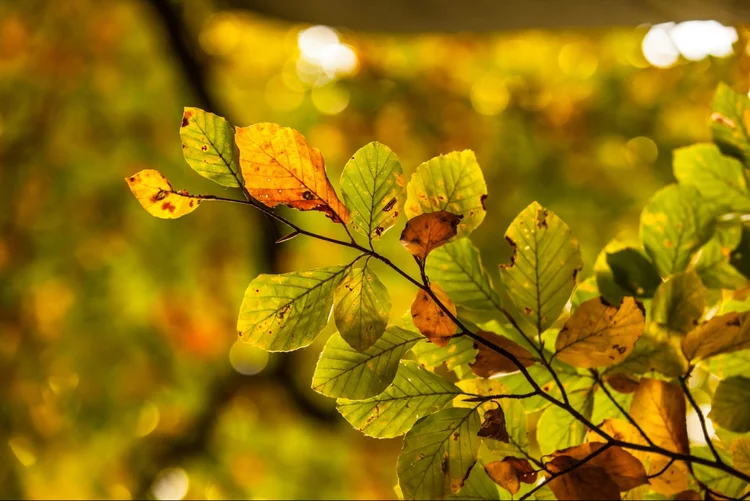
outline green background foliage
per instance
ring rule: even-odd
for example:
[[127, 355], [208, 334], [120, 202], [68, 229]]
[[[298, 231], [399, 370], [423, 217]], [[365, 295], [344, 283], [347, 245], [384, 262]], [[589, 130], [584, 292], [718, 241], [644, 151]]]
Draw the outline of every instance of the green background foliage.
[[[271, 355], [237, 341], [237, 312], [248, 284], [261, 273], [289, 272], [346, 264], [355, 254], [300, 236], [273, 250], [263, 243], [275, 230], [269, 221], [241, 206], [206, 204], [188, 218], [167, 222], [149, 217], [127, 191], [122, 179], [144, 168], [157, 168], [179, 189], [225, 197], [228, 191], [192, 173], [180, 148], [196, 140], [178, 128], [185, 105], [205, 107], [170, 46], [164, 24], [146, 2], [73, 0], [68, 2], [17, 2], [0, 5], [0, 340], [1, 393], [0, 496], [33, 498], [154, 496], [184, 486], [187, 498], [392, 498], [401, 440], [373, 440], [356, 431], [334, 410], [347, 402], [320, 397], [309, 389], [320, 350], [352, 348], [333, 333], [333, 322], [307, 351]], [[396, 152], [407, 178], [423, 161], [454, 150], [474, 150], [488, 186], [487, 217], [472, 237], [476, 251], [461, 240], [432, 252], [430, 267], [480, 252], [485, 268], [439, 269], [456, 288], [474, 287], [459, 306], [491, 311], [499, 300], [486, 284], [500, 282], [496, 269], [512, 255], [501, 234], [532, 199], [559, 215], [578, 238], [584, 265], [580, 278], [591, 276], [597, 254], [614, 236], [639, 245], [638, 214], [657, 190], [673, 182], [671, 149], [711, 140], [712, 130], [722, 150], [747, 159], [747, 139], [706, 120], [717, 83], [748, 91], [747, 33], [742, 29], [732, 57], [680, 62], [670, 69], [651, 68], [639, 51], [644, 29], [401, 36], [341, 32], [359, 58], [358, 69], [316, 86], [303, 70], [296, 35], [305, 27], [240, 13], [215, 11], [209, 2], [193, 1], [176, 5], [190, 38], [196, 40], [208, 89], [233, 126], [269, 120], [297, 128], [324, 154], [334, 184], [354, 152], [375, 139]], [[471, 340], [454, 340], [455, 351], [438, 353], [415, 332], [390, 327], [375, 346], [391, 333], [425, 365], [461, 370], [476, 354]], [[697, 239], [716, 283], [738, 283], [723, 248], [732, 247], [716, 233], [710, 240]], [[371, 264], [392, 297], [391, 323], [397, 323], [414, 292], [379, 263]], [[747, 357], [713, 357], [709, 365], [718, 377], [747, 377]], [[745, 112], [728, 89], [721, 87], [713, 109], [739, 121]], [[687, 163], [675, 178], [710, 199], [712, 187]], [[414, 266], [393, 230], [382, 237], [382, 247], [402, 267]], [[499, 495], [476, 468], [461, 491]], [[419, 369], [396, 358], [377, 376], [384, 388], [404, 370]], [[292, 219], [329, 232], [324, 215], [285, 212]], [[744, 211], [746, 186], [740, 195], [715, 201]], [[515, 375], [503, 382], [513, 392], [525, 392]], [[598, 393], [581, 408], [597, 414]], [[540, 431], [534, 422], [525, 439], [537, 442]], [[647, 334], [658, 343], [664, 336], [657, 326]], [[317, 390], [333, 397], [352, 398], [350, 393]], [[419, 403], [437, 411], [444, 399]], [[539, 406], [532, 398], [509, 406]], [[730, 259], [746, 271], [740, 254]], [[719, 384], [706, 376], [708, 390]], [[509, 421], [518, 408], [505, 410]], [[473, 321], [485, 323], [481, 310]]]

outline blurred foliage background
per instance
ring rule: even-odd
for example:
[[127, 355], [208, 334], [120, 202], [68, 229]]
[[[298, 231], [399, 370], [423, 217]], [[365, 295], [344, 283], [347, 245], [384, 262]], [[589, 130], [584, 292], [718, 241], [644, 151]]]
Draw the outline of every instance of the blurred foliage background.
[[[345, 251], [299, 237], [276, 248], [266, 242], [283, 231], [243, 206], [209, 204], [177, 222], [153, 219], [134, 200], [122, 179], [144, 168], [158, 168], [180, 189], [235, 197], [192, 172], [182, 158], [178, 132], [183, 106], [207, 107], [239, 126], [266, 120], [297, 128], [324, 153], [334, 185], [347, 158], [372, 139], [391, 146], [408, 172], [430, 157], [457, 149], [474, 149], [487, 178], [489, 216], [474, 236], [490, 271], [510, 256], [502, 234], [516, 213], [535, 199], [564, 218], [580, 239], [588, 276], [597, 252], [615, 235], [636, 233], [639, 210], [656, 189], [671, 181], [671, 149], [709, 138], [707, 122], [710, 99], [719, 80], [747, 93], [750, 74], [749, 29], [701, 23], [569, 31], [526, 31], [491, 34], [415, 35], [368, 34], [280, 22], [243, 12], [218, 10], [210, 1], [165, 2], [70, 0], [0, 2], [0, 430], [0, 498], [392, 498], [400, 440], [372, 440], [351, 429], [333, 410], [333, 403], [308, 388], [325, 333], [306, 351], [270, 356], [236, 342], [236, 317], [245, 287], [258, 273], [287, 271], [343, 262]], [[397, 318], [404, 312], [414, 292], [401, 280], [383, 271]], [[381, 248], [412, 273], [414, 264], [397, 243], [399, 228], [387, 234]], [[321, 214], [291, 214], [309, 228], [338, 232]]]

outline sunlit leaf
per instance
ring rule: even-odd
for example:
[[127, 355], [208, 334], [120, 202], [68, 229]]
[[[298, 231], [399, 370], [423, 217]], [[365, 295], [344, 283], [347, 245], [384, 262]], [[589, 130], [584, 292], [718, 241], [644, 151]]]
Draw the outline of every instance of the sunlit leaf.
[[[648, 483], [647, 475], [643, 465], [638, 459], [627, 451], [618, 446], [612, 446], [585, 463], [584, 467], [602, 467], [615, 483], [620, 491], [624, 492]], [[603, 447], [606, 443], [593, 441], [555, 452], [553, 456], [567, 456], [580, 461]]]
[[387, 289], [371, 269], [366, 265], [362, 268], [352, 268], [336, 289], [334, 295], [335, 306], [334, 311], [335, 322], [341, 336], [357, 351], [365, 351], [376, 342], [385, 330], [389, 319], [391, 306], [390, 296]]
[[240, 310], [237, 327], [243, 340], [267, 351], [290, 351], [310, 345], [328, 322], [333, 302], [334, 290], [350, 268], [344, 265], [301, 272], [294, 272], [278, 275], [261, 274], [248, 285]]
[[748, 280], [736, 267], [731, 264], [731, 260], [734, 249], [741, 243], [743, 226], [741, 222], [722, 222], [717, 225], [715, 233], [710, 240], [703, 245], [694, 256], [693, 266], [707, 288], [718, 288], [735, 290], [744, 287], [748, 284]]
[[[475, 361], [470, 363], [471, 369], [476, 375], [484, 378], [488, 378], [495, 375], [507, 374], [519, 371], [519, 367], [510, 359], [485, 344], [475, 341], [474, 346], [478, 351]], [[497, 346], [507, 351], [512, 355], [525, 367], [529, 367], [536, 362], [530, 352], [513, 341], [501, 335], [479, 330], [476, 334]]]
[[240, 152], [239, 162], [246, 189], [255, 198], [267, 206], [272, 207], [282, 204], [301, 210], [315, 210], [322, 211], [335, 222], [349, 222], [349, 211], [339, 199], [327, 176], [323, 157], [318, 149], [309, 147], [304, 137], [296, 130], [271, 123], [259, 123], [246, 127], [237, 127], [235, 140]]
[[[419, 331], [423, 335], [436, 345], [443, 347], [447, 346], [451, 337], [456, 333], [457, 326], [440, 306], [432, 298], [425, 290], [420, 289], [416, 297], [411, 306], [411, 313], [413, 322]], [[433, 293], [438, 300], [451, 314], [455, 316], [457, 312], [454, 304], [450, 299], [437, 284], [431, 284], [430, 287]]]
[[[713, 491], [722, 494], [730, 499], [738, 499], [748, 488], [748, 483], [741, 479], [727, 472], [705, 465], [694, 463], [693, 470], [696, 479], [705, 485]], [[733, 455], [723, 447], [721, 443], [715, 443], [715, 447], [722, 462], [727, 465], [733, 466], [741, 471], [741, 467], [733, 463]], [[713, 453], [709, 447], [705, 446], [691, 447], [691, 454], [709, 460], [714, 460]], [[717, 496], [711, 496], [712, 499], [722, 499]]]
[[700, 492], [692, 490], [684, 490], [675, 495], [673, 499], [676, 501], [702, 501], [703, 497]]
[[731, 443], [732, 465], [738, 470], [746, 474], [750, 475], [750, 438], [740, 438], [734, 439]]
[[682, 342], [682, 350], [687, 359], [692, 361], [704, 359], [725, 353], [730, 353], [741, 350], [750, 349], [750, 324], [748, 320], [750, 313], [746, 312], [742, 313], [731, 312], [726, 314], [714, 317], [700, 325], [686, 335]]
[[[537, 439], [542, 454], [549, 454], [556, 451], [581, 444], [586, 436], [587, 428], [567, 411], [556, 406], [551, 406], [544, 410], [539, 419], [537, 426]], [[568, 392], [570, 405], [588, 419], [592, 416], [594, 400], [594, 387], [589, 387]]]
[[526, 458], [506, 457], [503, 460], [491, 462], [485, 465], [485, 470], [490, 478], [500, 486], [512, 494], [518, 493], [521, 482], [528, 484], [536, 483], [537, 473], [534, 468]]
[[425, 260], [431, 251], [447, 243], [456, 236], [458, 225], [463, 216], [444, 211], [438, 211], [418, 215], [408, 221], [400, 237], [401, 244], [421, 261]]
[[500, 305], [500, 300], [492, 285], [491, 279], [482, 265], [481, 258], [478, 250], [468, 238], [460, 238], [434, 250], [426, 262], [426, 274], [431, 280], [440, 284], [457, 306], [479, 310], [488, 310], [497, 309]]
[[377, 239], [396, 223], [405, 199], [403, 171], [398, 158], [387, 146], [377, 142], [372, 142], [358, 150], [346, 164], [342, 172], [340, 184], [344, 202], [351, 214], [350, 225], [356, 230], [371, 239]]
[[705, 203], [695, 187], [672, 184], [657, 192], [642, 211], [640, 221], [640, 232], [644, 247], [656, 266], [661, 276], [665, 277], [685, 270], [692, 254], [711, 237], [714, 224], [714, 213]]
[[[594, 395], [594, 404], [591, 421], [598, 424], [608, 418], [620, 417], [624, 417], [616, 406], [604, 391], [596, 391]], [[633, 397], [632, 393], [637, 385], [636, 381], [630, 394], [621, 393], [610, 387], [610, 393], [614, 399], [623, 409], [628, 409], [631, 403]]]
[[239, 187], [242, 180], [239, 165], [239, 154], [235, 144], [235, 130], [224, 118], [197, 108], [185, 107], [180, 132], [184, 158], [193, 170], [199, 174], [223, 186], [232, 187]]
[[[642, 378], [633, 398], [629, 411], [635, 421], [657, 446], [683, 454], [688, 452], [688, 444], [685, 397], [680, 387], [676, 384], [649, 378]], [[662, 474], [650, 480], [654, 490], [662, 494], [673, 495], [688, 488], [688, 475], [687, 466], [682, 462], [675, 462]], [[642, 456], [649, 462], [647, 473], [652, 476], [664, 468], [669, 460], [663, 456], [647, 453]]]
[[673, 155], [673, 161], [674, 175], [681, 184], [695, 186], [707, 203], [711, 204], [720, 211], [736, 211], [744, 213], [750, 212], [750, 196], [742, 163], [733, 158], [722, 155], [718, 148], [712, 144], [695, 144], [690, 146], [676, 149]]
[[461, 392], [457, 387], [443, 378], [423, 368], [413, 361], [401, 361], [392, 384], [381, 394], [366, 400], [356, 400], [338, 399], [336, 408], [352, 426], [369, 436], [380, 438], [391, 438], [404, 434], [421, 417], [440, 410]]
[[412, 218], [421, 214], [443, 210], [464, 216], [458, 228], [458, 236], [466, 236], [482, 222], [486, 213], [483, 202], [488, 193], [482, 172], [472, 151], [466, 150], [461, 152], [454, 152], [436, 157], [420, 165], [413, 174], [407, 186], [407, 197], [405, 208], [407, 217]]
[[556, 343], [556, 357], [565, 362], [576, 367], [585, 368], [605, 367], [619, 362], [629, 355], [644, 329], [645, 320], [643, 307], [631, 297], [625, 297], [619, 308], [608, 304], [601, 296], [585, 302], [576, 309], [557, 336]]
[[690, 271], [678, 273], [666, 279], [658, 288], [652, 301], [651, 320], [660, 325], [685, 334], [696, 327], [705, 307], [704, 292], [702, 283], [695, 271]]
[[385, 390], [393, 381], [398, 369], [398, 362], [407, 351], [422, 338], [419, 334], [390, 325], [376, 343], [363, 353], [354, 349], [337, 333], [330, 337], [321, 354], [313, 376], [312, 387], [315, 391], [332, 398], [345, 398], [355, 400], [361, 400], [376, 396]]
[[475, 360], [477, 353], [473, 340], [467, 337], [452, 338], [446, 346], [440, 346], [428, 340], [424, 339], [418, 342], [412, 349], [412, 350], [420, 364], [432, 369], [444, 363], [447, 369], [452, 370], [461, 365], [469, 363]]
[[708, 417], [716, 424], [727, 430], [739, 433], [745, 433], [750, 431], [750, 379], [739, 377], [732, 377], [721, 381], [714, 392], [711, 406], [711, 410]]
[[133, 194], [144, 208], [153, 216], [164, 219], [175, 219], [194, 211], [206, 197], [198, 195], [191, 195], [184, 190], [175, 191], [167, 179], [156, 170], [147, 169], [141, 171], [126, 179]]
[[448, 408], [420, 419], [406, 435], [403, 447], [399, 456], [397, 468], [399, 481], [405, 499], [440, 499], [445, 497], [451, 492], [459, 492], [477, 460], [480, 439], [476, 436], [480, 425], [479, 415], [473, 408]]
[[744, 160], [746, 164], [750, 165], [750, 138], [747, 133], [750, 128], [750, 101], [747, 96], [736, 92], [724, 83], [720, 83], [717, 89], [712, 103], [711, 128], [713, 139], [725, 153], [730, 154]]
[[680, 346], [681, 338], [672, 332], [653, 323], [647, 323], [645, 331], [637, 341], [632, 352], [620, 363], [611, 368], [612, 372], [632, 373], [642, 375], [651, 372], [658, 372], [669, 377], [676, 377], [682, 375], [687, 368], [688, 363], [683, 354]]
[[627, 247], [620, 250], [606, 254], [606, 261], [611, 271], [614, 282], [630, 295], [639, 298], [649, 298], [653, 296], [654, 292], [662, 281], [655, 266], [637, 249]]
[[459, 492], [451, 495], [446, 499], [457, 500], [492, 501], [497, 501], [501, 499], [508, 499], [504, 494], [502, 497], [498, 486], [490, 478], [480, 464], [472, 468], [468, 478]]
[[[548, 484], [558, 500], [568, 500], [572, 501], [593, 499], [602, 500], [621, 500], [618, 486], [603, 467], [583, 465], [567, 473], [550, 480]], [[545, 465], [552, 475], [570, 469], [579, 461], [571, 457], [562, 455], [555, 457]]]
[[575, 279], [582, 266], [578, 243], [565, 223], [553, 213], [534, 202], [518, 215], [506, 232], [505, 238], [511, 244], [514, 253], [510, 265], [501, 265], [500, 274], [502, 281], [514, 303], [523, 316], [541, 332], [547, 328], [557, 319], [575, 287]]

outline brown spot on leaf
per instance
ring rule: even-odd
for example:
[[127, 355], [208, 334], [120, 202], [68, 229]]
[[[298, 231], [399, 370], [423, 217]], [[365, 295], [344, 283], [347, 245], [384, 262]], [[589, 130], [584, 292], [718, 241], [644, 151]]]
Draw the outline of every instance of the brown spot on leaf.
[[387, 212], [393, 209], [397, 201], [397, 200], [394, 196], [384, 207], [382, 210], [383, 212]]
[[162, 209], [167, 211], [170, 212], [174, 212], [175, 208], [175, 206], [170, 202], [164, 202], [161, 207], [162, 207]]
[[189, 125], [189, 118], [191, 118], [192, 114], [192, 113], [188, 111], [184, 112], [184, 113], [181, 125], [181, 127], [185, 127]]
[[481, 204], [483, 209], [486, 211], [485, 200], [486, 200], [488, 196], [487, 194], [483, 194], [480, 199]]
[[302, 193], [302, 198], [309, 201], [315, 199], [315, 196], [311, 191], [307, 190]]
[[205, 152], [206, 151], [208, 150], [208, 146], [206, 145], [202, 145], [201, 148], [201, 150]]

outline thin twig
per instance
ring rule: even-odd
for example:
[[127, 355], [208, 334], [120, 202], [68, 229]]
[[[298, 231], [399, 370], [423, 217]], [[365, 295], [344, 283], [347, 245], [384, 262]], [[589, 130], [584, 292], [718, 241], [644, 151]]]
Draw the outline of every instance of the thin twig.
[[723, 461], [715, 448], [710, 436], [705, 418], [702, 411], [690, 392], [686, 382], [692, 373], [692, 367], [690, 367], [684, 376], [679, 377], [680, 384], [683, 391], [689, 402], [698, 416], [704, 438], [714, 457], [718, 463], [723, 463]]
[[596, 370], [592, 369], [590, 372], [605, 394], [616, 407], [636, 429], [649, 445], [656, 446], [652, 440], [635, 420], [620, 404], [614, 397], [604, 383], [599, 374]]

